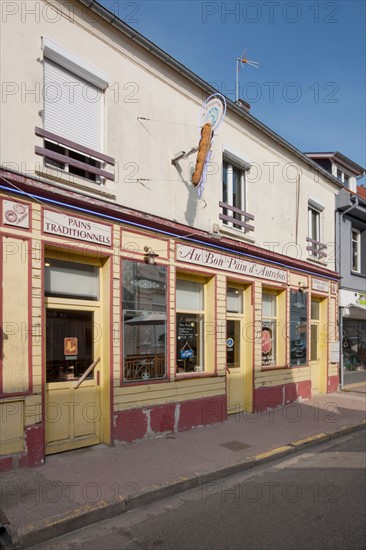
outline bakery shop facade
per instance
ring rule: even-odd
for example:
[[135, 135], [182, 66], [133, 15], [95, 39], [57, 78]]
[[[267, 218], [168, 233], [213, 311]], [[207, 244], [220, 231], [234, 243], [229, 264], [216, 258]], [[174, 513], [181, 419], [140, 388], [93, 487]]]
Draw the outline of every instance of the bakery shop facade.
[[40, 464], [49, 454], [96, 444], [127, 442], [223, 421], [231, 414], [249, 414], [336, 390], [338, 385], [337, 357], [332, 359], [330, 333], [336, 341], [337, 279], [323, 268], [311, 270], [301, 262], [278, 256], [268, 259], [262, 250], [227, 239], [214, 241], [198, 230], [187, 239], [184, 227], [155, 220], [154, 228], [148, 227], [143, 217], [129, 214], [130, 222], [126, 223], [125, 216], [104, 212], [96, 202], [94, 215], [80, 212], [88, 206], [85, 199], [80, 200], [76, 210], [46, 197], [37, 202], [26, 199], [34, 182], [9, 173], [2, 180], [9, 190], [16, 181], [17, 195], [9, 191], [2, 195], [2, 324], [3, 330], [2, 379], [3, 451], [2, 464], [4, 468]]
[[254, 117], [245, 106], [231, 101], [93, 0], [72, 0], [73, 18], [68, 17], [69, 2], [58, 0], [44, 4], [56, 17], [22, 22], [20, 12], [9, 17], [4, 29], [3, 81], [23, 83], [27, 90], [40, 90], [25, 101], [21, 93], [7, 87], [2, 116], [2, 164], [0, 174], [1, 315], [0, 425], [1, 431], [0, 468], [30, 467], [43, 462], [51, 454], [98, 444], [116, 445], [224, 421], [228, 414], [251, 414], [338, 389], [338, 277], [335, 266], [334, 202], [341, 183], [332, 175]]

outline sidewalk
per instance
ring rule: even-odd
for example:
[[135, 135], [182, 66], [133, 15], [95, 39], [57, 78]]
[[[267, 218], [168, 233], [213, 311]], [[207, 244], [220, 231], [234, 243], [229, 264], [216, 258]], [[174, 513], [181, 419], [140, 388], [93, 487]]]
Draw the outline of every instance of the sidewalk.
[[1, 477], [1, 505], [10, 523], [7, 527], [14, 541], [22, 547], [29, 546], [177, 493], [198, 486], [276, 458], [300, 451], [308, 447], [365, 427], [365, 395], [354, 392], [346, 392], [320, 396], [281, 408], [256, 414], [243, 413], [231, 416], [223, 423], [115, 447], [98, 446], [47, 457], [46, 463], [41, 467], [4, 473]]

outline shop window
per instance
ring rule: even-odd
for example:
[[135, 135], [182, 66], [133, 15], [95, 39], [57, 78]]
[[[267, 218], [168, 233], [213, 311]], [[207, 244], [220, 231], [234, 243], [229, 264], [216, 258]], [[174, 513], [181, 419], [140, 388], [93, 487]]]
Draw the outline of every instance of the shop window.
[[55, 297], [77, 299], [91, 300], [95, 301], [99, 300], [99, 268], [96, 266], [46, 258], [45, 263], [45, 297]]
[[344, 368], [348, 371], [354, 371], [362, 369], [366, 369], [366, 320], [343, 319], [343, 340], [342, 338]]
[[278, 310], [277, 303], [277, 294], [264, 291], [262, 295], [262, 366], [271, 366], [277, 364], [277, 328], [278, 324], [277, 317]]
[[261, 330], [262, 352], [262, 367], [281, 368], [285, 367], [286, 361], [286, 292], [277, 290], [270, 288], [263, 288], [262, 295], [262, 325]]
[[310, 361], [317, 361], [318, 359], [319, 332], [320, 308], [320, 304], [318, 300], [311, 300], [311, 329], [310, 336], [311, 340], [310, 345]]
[[177, 358], [177, 372], [183, 372], [204, 371], [204, 328], [205, 324], [204, 299], [204, 287], [203, 283], [177, 279], [176, 284], [176, 310]]
[[185, 275], [178, 275], [176, 283], [176, 365], [177, 373], [212, 372], [214, 368], [214, 357], [215, 335], [214, 312], [215, 305], [214, 294], [214, 278], [209, 279]]
[[226, 312], [227, 310], [226, 335], [226, 357], [227, 359], [226, 364], [229, 369], [240, 368], [241, 364], [242, 347], [241, 344], [241, 321], [243, 313], [243, 289], [232, 287], [227, 287], [226, 299], [227, 303]]
[[227, 313], [236, 313], [238, 314], [243, 313], [243, 292], [240, 290], [236, 288], [232, 288], [228, 287], [227, 290]]
[[166, 378], [167, 355], [166, 351], [167, 319], [166, 307], [167, 297], [167, 271], [165, 267], [124, 260], [122, 264], [123, 283], [122, 281], [123, 297], [123, 381], [128, 382], [147, 381]]
[[[292, 290], [290, 294], [290, 365], [293, 366], [302, 365], [307, 363], [307, 344], [308, 340], [307, 336], [308, 330], [308, 295], [304, 292]], [[315, 309], [313, 309], [314, 313], [315, 315]]]

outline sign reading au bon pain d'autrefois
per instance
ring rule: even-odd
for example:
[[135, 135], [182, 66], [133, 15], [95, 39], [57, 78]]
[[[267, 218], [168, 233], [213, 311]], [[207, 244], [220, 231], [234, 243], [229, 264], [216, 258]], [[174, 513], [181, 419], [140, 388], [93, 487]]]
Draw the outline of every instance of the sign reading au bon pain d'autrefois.
[[240, 258], [218, 253], [212, 251], [190, 246], [177, 244], [176, 260], [180, 261], [212, 268], [226, 270], [235, 273], [243, 274], [283, 283], [288, 283], [288, 278], [287, 271], [262, 264], [245, 260]]

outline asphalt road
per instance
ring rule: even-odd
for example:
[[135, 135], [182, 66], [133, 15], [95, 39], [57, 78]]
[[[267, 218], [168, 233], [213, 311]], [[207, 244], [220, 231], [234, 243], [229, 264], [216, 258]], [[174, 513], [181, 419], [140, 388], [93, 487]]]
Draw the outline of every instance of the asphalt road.
[[300, 550], [363, 550], [366, 546], [366, 477], [365, 430], [317, 447], [287, 459], [259, 467], [242, 474], [230, 477], [181, 494], [37, 546], [32, 550], [111, 550], [115, 549], [138, 550], [204, 550], [254, 550], [258, 549], [279, 550], [295, 549]]

